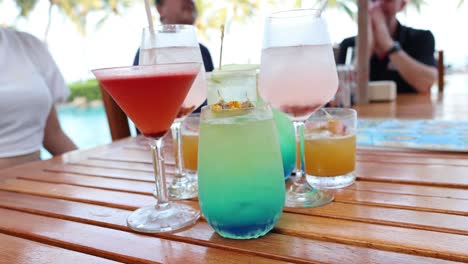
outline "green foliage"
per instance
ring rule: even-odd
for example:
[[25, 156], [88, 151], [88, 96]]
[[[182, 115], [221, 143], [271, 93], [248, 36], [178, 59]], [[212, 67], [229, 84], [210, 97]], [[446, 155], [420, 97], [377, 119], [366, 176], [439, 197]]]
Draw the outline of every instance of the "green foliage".
[[25, 17], [33, 10], [37, 2], [37, 0], [16, 0], [16, 4], [20, 10], [20, 14], [18, 15]]
[[78, 31], [84, 36], [86, 32], [87, 15], [92, 12], [96, 12], [103, 11], [102, 14], [101, 21], [97, 23], [102, 25], [102, 21], [107, 19], [109, 16], [109, 14], [114, 14], [119, 15], [121, 11], [126, 9], [132, 5], [136, 1], [132, 0], [49, 0], [58, 7], [60, 11], [67, 15], [75, 25]]
[[422, 6], [427, 4], [425, 0], [413, 0], [409, 2], [409, 6], [411, 6], [415, 8], [418, 12], [421, 12], [421, 8]]
[[354, 11], [357, 10], [357, 1], [353, 0], [331, 0], [329, 1], [328, 2], [328, 7], [331, 8], [335, 8], [347, 14], [350, 18], [354, 20], [357, 18], [357, 13]]
[[231, 22], [240, 23], [245, 23], [255, 16], [259, 9], [260, 8], [261, 0], [224, 0], [222, 5], [213, 1], [203, 0], [195, 0], [199, 16], [196, 22], [196, 25], [201, 35], [206, 38], [208, 37], [207, 30], [220, 30], [221, 26], [225, 24], [227, 32], [229, 30], [229, 26]]
[[68, 97], [68, 101], [72, 101], [77, 97], [84, 97], [89, 101], [96, 100], [100, 100], [102, 99], [97, 80], [93, 79], [92, 80], [88, 80], [83, 82], [76, 82], [68, 85], [71, 92], [71, 94], [69, 98]]
[[[76, 27], [77, 31], [83, 35], [85, 35], [87, 18], [88, 14], [92, 12], [100, 12], [102, 15], [101, 21], [108, 18], [110, 13], [118, 15], [124, 10], [131, 6], [136, 0], [49, 0], [50, 7], [54, 6], [69, 18]], [[14, 0], [20, 12], [17, 16], [26, 17], [33, 10], [38, 0]]]

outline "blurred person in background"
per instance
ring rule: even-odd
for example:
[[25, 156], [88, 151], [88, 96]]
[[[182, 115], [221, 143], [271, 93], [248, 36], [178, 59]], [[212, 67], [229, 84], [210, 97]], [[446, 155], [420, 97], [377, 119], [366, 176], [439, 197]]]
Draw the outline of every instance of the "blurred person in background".
[[[437, 73], [436, 64], [434, 56], [435, 42], [433, 34], [429, 31], [416, 29], [402, 25], [396, 18], [397, 13], [403, 10], [408, 3], [408, 0], [374, 0], [369, 5], [369, 28], [368, 32], [369, 36], [368, 43], [370, 50], [370, 81], [387, 80], [392, 80], [397, 83], [397, 93], [429, 93], [431, 87], [437, 79]], [[356, 41], [355, 37], [344, 39], [340, 45], [337, 63], [341, 64], [345, 63], [348, 49], [350, 47], [355, 47]]]
[[[166, 24], [175, 24], [194, 25], [196, 19], [198, 14], [196, 7], [193, 0], [155, 0], [157, 10], [160, 15], [160, 19], [161, 23]], [[199, 43], [205, 70], [210, 73], [214, 69], [212, 59], [209, 50], [203, 45]], [[133, 65], [138, 65], [139, 61], [139, 49], [135, 56]]]
[[65, 81], [51, 55], [44, 44], [32, 35], [3, 27], [0, 27], [0, 165], [0, 169], [40, 159], [40, 150], [42, 146], [53, 155], [58, 155], [76, 149], [75, 145], [61, 128], [54, 105], [58, 102], [65, 101], [69, 94]]

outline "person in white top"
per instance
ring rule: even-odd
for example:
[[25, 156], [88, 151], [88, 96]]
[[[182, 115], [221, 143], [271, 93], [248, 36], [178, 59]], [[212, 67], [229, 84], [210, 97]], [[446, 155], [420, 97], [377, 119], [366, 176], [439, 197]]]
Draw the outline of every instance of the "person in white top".
[[75, 145], [61, 129], [54, 104], [64, 100], [69, 96], [69, 91], [59, 70], [52, 57], [43, 43], [32, 35], [6, 28], [0, 26], [0, 169], [40, 159], [39, 151], [42, 145], [53, 155], [59, 154], [76, 149]]

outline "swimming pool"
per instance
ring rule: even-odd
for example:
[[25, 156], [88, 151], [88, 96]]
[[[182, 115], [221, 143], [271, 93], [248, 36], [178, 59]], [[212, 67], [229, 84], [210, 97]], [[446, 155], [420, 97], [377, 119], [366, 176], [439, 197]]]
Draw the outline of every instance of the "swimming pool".
[[[111, 142], [111, 138], [106, 116], [103, 106], [84, 107], [70, 106], [61, 106], [57, 107], [57, 112], [62, 128], [75, 143], [79, 149], [85, 149], [94, 147], [99, 145], [106, 144]], [[52, 157], [44, 148], [41, 152], [41, 157], [45, 159]]]

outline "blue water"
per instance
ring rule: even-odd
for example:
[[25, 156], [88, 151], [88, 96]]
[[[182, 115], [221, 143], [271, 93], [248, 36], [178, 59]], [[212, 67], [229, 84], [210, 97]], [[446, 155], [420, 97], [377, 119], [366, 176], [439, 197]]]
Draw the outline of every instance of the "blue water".
[[[59, 106], [57, 109], [58, 115], [62, 128], [65, 132], [75, 143], [79, 149], [85, 149], [94, 147], [99, 145], [106, 144], [111, 142], [111, 137], [105, 112], [103, 106], [87, 107], [65, 106]], [[41, 152], [41, 158], [50, 158], [51, 156], [44, 148]]]
[[358, 145], [398, 147], [405, 147], [409, 148], [454, 151], [468, 152], [468, 121], [462, 121], [426, 120], [422, 119], [414, 120], [392, 119], [361, 119], [359, 122], [359, 129], [357, 141]]

